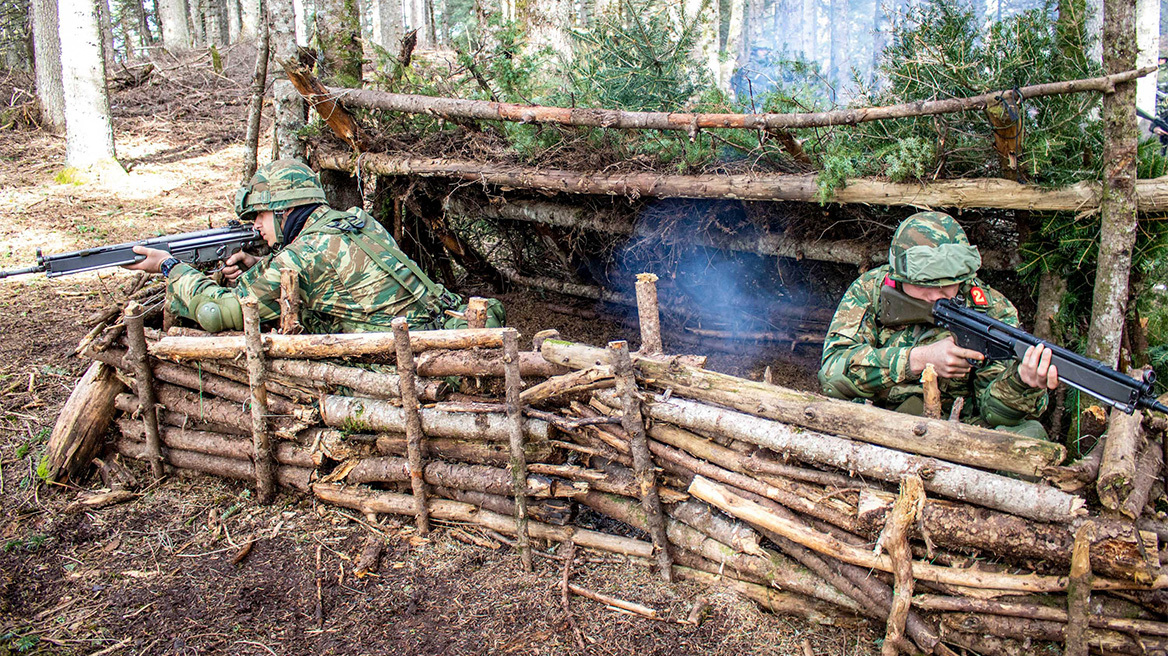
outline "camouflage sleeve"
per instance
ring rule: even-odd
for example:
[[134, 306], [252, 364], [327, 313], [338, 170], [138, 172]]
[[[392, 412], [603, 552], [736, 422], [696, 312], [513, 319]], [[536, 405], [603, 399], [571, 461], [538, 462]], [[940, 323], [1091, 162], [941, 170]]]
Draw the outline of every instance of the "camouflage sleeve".
[[825, 339], [819, 379], [824, 392], [832, 397], [846, 399], [869, 398], [891, 386], [916, 378], [909, 369], [909, 347], [882, 345], [879, 338], [879, 327], [876, 323], [877, 295], [883, 274], [877, 271], [862, 276], [851, 285], [842, 299], [834, 316]]
[[[979, 415], [990, 426], [1008, 425], [1013, 426], [1031, 418], [1035, 418], [1045, 410], [1047, 403], [1047, 395], [1045, 390], [1031, 387], [1023, 382], [1018, 372], [1018, 361], [992, 363], [977, 370], [974, 380], [974, 392], [978, 401]], [[982, 286], [989, 300], [988, 315], [1012, 326], [1019, 326], [1017, 311], [1009, 300], [995, 290]]]
[[169, 308], [172, 313], [193, 320], [197, 320], [192, 302], [197, 297], [202, 296], [212, 300], [229, 295], [234, 295], [240, 299], [250, 294], [259, 301], [259, 315], [261, 322], [278, 318], [282, 270], [292, 268], [300, 272], [299, 281], [302, 296], [311, 293], [311, 289], [306, 289], [306, 276], [302, 274], [311, 258], [306, 258], [303, 249], [290, 246], [273, 255], [267, 255], [242, 274], [234, 287], [219, 286], [205, 274], [186, 264], [179, 264], [174, 267], [167, 281]]
[[229, 295], [235, 293], [233, 289], [217, 285], [212, 279], [193, 267], [185, 263], [181, 263], [174, 266], [167, 279], [167, 289], [168, 309], [172, 314], [189, 319], [195, 320], [194, 309], [191, 305], [194, 298], [200, 296], [215, 299], [225, 295]]
[[261, 322], [278, 318], [280, 313], [279, 306], [282, 272], [288, 268], [297, 272], [301, 298], [314, 298], [313, 281], [319, 280], [319, 276], [311, 275], [313, 268], [322, 264], [324, 259], [315, 255], [315, 242], [309, 239], [298, 240], [273, 255], [268, 256], [240, 276], [236, 289], [239, 296], [250, 295], [257, 299], [259, 306], [259, 315]]

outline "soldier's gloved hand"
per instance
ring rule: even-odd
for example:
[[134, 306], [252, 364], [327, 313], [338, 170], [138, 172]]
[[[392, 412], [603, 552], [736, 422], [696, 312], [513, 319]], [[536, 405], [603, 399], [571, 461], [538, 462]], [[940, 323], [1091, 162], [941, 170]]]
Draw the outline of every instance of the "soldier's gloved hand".
[[245, 271], [253, 266], [260, 259], [241, 250], [229, 256], [225, 262], [222, 272], [228, 281], [233, 282]]
[[1042, 345], [1028, 347], [1019, 365], [1018, 370], [1019, 376], [1026, 385], [1033, 388], [1048, 389], [1052, 390], [1057, 388], [1059, 383], [1057, 367], [1051, 364], [1052, 350]]
[[909, 354], [909, 364], [911, 371], [915, 374], [920, 374], [925, 369], [925, 365], [931, 363], [939, 377], [946, 378], [958, 378], [967, 375], [972, 367], [969, 360], [981, 361], [985, 358], [982, 353], [957, 346], [951, 336], [925, 346], [913, 347]]
[[172, 256], [168, 251], [146, 247], [146, 246], [137, 245], [133, 247], [133, 252], [140, 255], [146, 255], [145, 259], [139, 262], [132, 264], [123, 265], [123, 268], [138, 271], [144, 271], [148, 273], [159, 273], [161, 263]]

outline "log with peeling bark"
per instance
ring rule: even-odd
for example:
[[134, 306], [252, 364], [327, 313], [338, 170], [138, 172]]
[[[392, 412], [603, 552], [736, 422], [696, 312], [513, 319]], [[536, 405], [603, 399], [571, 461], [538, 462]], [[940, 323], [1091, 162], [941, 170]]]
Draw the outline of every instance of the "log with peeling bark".
[[[264, 334], [265, 354], [271, 358], [313, 359], [339, 358], [372, 355], [388, 356], [394, 352], [393, 333], [343, 333], [294, 335]], [[150, 351], [153, 356], [171, 359], [234, 359], [244, 352], [244, 336], [166, 336], [151, 345]], [[412, 331], [410, 335], [411, 347], [416, 351], [436, 349], [456, 349], [480, 347], [501, 347], [502, 329]]]
[[[644, 357], [634, 354], [633, 359], [638, 376], [655, 387], [672, 389], [672, 394], [720, 404], [762, 417], [822, 432], [835, 434], [900, 450], [993, 470], [1032, 475], [1065, 459], [1065, 448], [1054, 443], [942, 420], [929, 420], [877, 408], [838, 401], [814, 394], [748, 380], [689, 366], [675, 360]], [[549, 361], [577, 369], [603, 364], [603, 349], [557, 340], [545, 340], [540, 350]]]
[[[321, 400], [320, 405], [322, 421], [328, 426], [361, 432], [378, 431], [404, 433], [406, 429], [406, 417], [402, 408], [380, 400], [326, 394]], [[507, 442], [508, 438], [505, 414], [500, 412], [468, 413], [443, 411], [441, 403], [420, 409], [423, 432], [429, 437], [447, 437]], [[551, 437], [549, 423], [531, 418], [524, 426], [525, 438], [532, 441], [545, 442]]]
[[296, 90], [322, 118], [326, 122], [333, 132], [358, 152], [366, 150], [370, 140], [350, 113], [338, 103], [338, 97], [321, 83], [308, 67], [294, 60], [288, 59], [280, 62], [288, 79]]
[[[653, 172], [621, 173], [601, 173], [486, 163], [476, 160], [426, 159], [363, 152], [360, 158], [360, 171], [373, 175], [451, 178], [515, 189], [529, 189], [566, 193], [642, 197], [705, 198], [752, 200], [819, 202], [819, 184], [815, 175], [768, 173], [722, 175], [710, 174], [684, 175]], [[1091, 211], [1100, 208], [1101, 189], [1098, 183], [1085, 182], [1050, 190], [1001, 179], [976, 178], [933, 181], [926, 184], [898, 183], [867, 179], [852, 179], [834, 192], [828, 202], [924, 207], [991, 208], [1039, 211]], [[1135, 182], [1140, 212], [1168, 210], [1168, 180], [1156, 179]], [[348, 153], [325, 151], [316, 153], [315, 160], [322, 168], [350, 172], [358, 170], [357, 156]]]
[[[995, 635], [1028, 641], [1039, 640], [1059, 643], [1065, 640], [1066, 625], [1059, 622], [974, 613], [942, 614], [943, 624], [968, 633]], [[1168, 640], [1147, 636], [1136, 637], [1105, 629], [1086, 628], [1084, 632], [1084, 639], [1092, 650], [1106, 654], [1125, 654], [1142, 655], [1168, 652]]]
[[917, 474], [926, 480], [926, 489], [936, 494], [1015, 514], [1039, 521], [1067, 522], [1087, 512], [1084, 500], [1052, 488], [930, 458], [910, 455], [900, 451], [844, 439], [808, 430], [800, 430], [789, 425], [682, 399], [674, 398], [646, 404], [647, 413], [654, 419], [698, 431], [714, 431], [777, 451], [787, 453], [800, 460], [829, 466], [888, 481], [894, 481], [907, 474]]
[[276, 466], [273, 440], [268, 421], [269, 407], [266, 380], [267, 375], [257, 299], [251, 295], [241, 299], [245, 337], [245, 348], [250, 391], [248, 403], [252, 420], [253, 460], [258, 503], [267, 505], [273, 501], [276, 487], [275, 472]]
[[115, 398], [125, 390], [123, 382], [116, 376], [113, 368], [99, 362], [93, 362], [76, 385], [60, 412], [49, 440], [45, 456], [46, 478], [53, 481], [80, 480], [101, 447], [102, 440], [115, 414]]
[[[502, 377], [504, 373], [502, 355], [498, 349], [478, 349], [448, 350], [436, 349], [417, 354], [416, 361], [419, 375], [432, 378], [439, 378], [451, 376], [483, 376]], [[523, 351], [519, 356], [521, 376], [544, 378], [569, 373], [570, 369], [549, 363], [539, 352]]]
[[[1070, 567], [1076, 526], [1029, 521], [1018, 516], [941, 499], [928, 499], [922, 512], [920, 527], [939, 548], [986, 551], [1020, 564], [1036, 560], [1064, 572]], [[1102, 575], [1139, 582], [1152, 582], [1161, 565], [1157, 553], [1156, 535], [1138, 531], [1127, 521], [1095, 518], [1096, 530], [1090, 554], [1093, 569]], [[861, 489], [859, 495], [856, 525], [861, 535], [874, 538], [894, 502], [894, 495], [871, 489]]]
[[[167, 464], [179, 469], [190, 470], [243, 481], [255, 481], [254, 466], [250, 460], [237, 459], [178, 449], [165, 449], [164, 456]], [[313, 473], [312, 469], [288, 466], [276, 466], [274, 474], [276, 483], [282, 486], [304, 492], [309, 490]], [[125, 457], [142, 460], [148, 458], [145, 444], [127, 439], [120, 439], [115, 442], [115, 450]]]
[[1144, 513], [1145, 507], [1152, 496], [1153, 488], [1158, 480], [1165, 475], [1163, 468], [1163, 448], [1161, 444], [1152, 440], [1147, 440], [1142, 451], [1136, 460], [1136, 471], [1131, 490], [1127, 497], [1122, 503], [1120, 512], [1133, 520], [1138, 519]]
[[1130, 494], [1136, 479], [1137, 461], [1140, 446], [1143, 441], [1142, 412], [1138, 410], [1129, 415], [1113, 409], [1109, 418], [1106, 438], [1096, 486], [1096, 491], [1102, 504], [1109, 509], [1117, 511], [1122, 503]]
[[321, 97], [350, 107], [432, 115], [450, 119], [494, 120], [527, 123], [548, 123], [573, 126], [630, 129], [674, 130], [692, 133], [700, 129], [719, 129], [784, 130], [854, 124], [872, 121], [943, 114], [983, 109], [1003, 96], [1029, 98], [1088, 92], [1112, 93], [1117, 85], [1153, 73], [1157, 68], [1150, 66], [1099, 77], [1037, 84], [1013, 90], [994, 91], [970, 97], [929, 100], [882, 107], [868, 107], [809, 113], [721, 114], [695, 114], [676, 112], [642, 112], [595, 108], [534, 106], [479, 100], [471, 100], [393, 93], [369, 89], [330, 88], [300, 90], [307, 97]]
[[[250, 434], [251, 430], [250, 418], [245, 407], [237, 403], [210, 397], [204, 398], [185, 388], [163, 383], [155, 386], [158, 402], [171, 411], [185, 415], [195, 422], [206, 422], [228, 426]], [[284, 439], [290, 439], [298, 432], [312, 425], [312, 417], [279, 416], [269, 418], [270, 424], [276, 435]], [[132, 413], [137, 412], [138, 400], [135, 395], [118, 395], [116, 402], [118, 409]]]
[[[510, 473], [503, 468], [447, 462], [427, 462], [424, 468], [424, 481], [430, 485], [481, 492], [503, 496], [511, 495], [513, 486]], [[398, 457], [363, 458], [353, 466], [344, 477], [344, 481], [350, 484], [409, 481], [408, 461]], [[539, 475], [528, 475], [526, 479], [525, 495], [538, 498], [565, 497], [578, 497], [588, 492], [590, 487], [587, 483], [574, 483]]]
[[[189, 430], [165, 425], [160, 428], [160, 435], [162, 442], [167, 448], [200, 453], [220, 457], [251, 461], [254, 454], [252, 443], [245, 437], [198, 430]], [[283, 465], [312, 469], [320, 464], [309, 450], [288, 441], [279, 441], [274, 446], [274, 454], [276, 462]], [[115, 421], [124, 438], [136, 441], [144, 441], [144, 435], [141, 425], [126, 418]]]
[[161, 478], [164, 474], [159, 431], [157, 405], [155, 401], [153, 388], [155, 375], [150, 365], [143, 322], [144, 306], [133, 300], [126, 305], [123, 318], [126, 328], [127, 347], [124, 358], [124, 367], [130, 369], [135, 378], [135, 392], [143, 402], [139, 412], [143, 422], [145, 441], [151, 455], [151, 468], [155, 479]]
[[525, 405], [536, 405], [548, 400], [567, 395], [580, 393], [613, 386], [614, 382], [611, 369], [604, 367], [597, 367], [572, 372], [552, 377], [547, 380], [523, 390], [520, 397], [521, 402]]
[[393, 333], [395, 344], [397, 369], [399, 376], [399, 391], [401, 398], [401, 407], [406, 437], [408, 472], [415, 502], [415, 517], [418, 530], [421, 535], [428, 535], [430, 528], [427, 500], [428, 490], [424, 475], [425, 463], [422, 446], [425, 437], [419, 412], [420, 406], [416, 393], [415, 384], [416, 374], [413, 351], [407, 321], [403, 316], [392, 320]]
[[[753, 525], [764, 527], [798, 543], [852, 564], [887, 571], [893, 570], [890, 559], [842, 542], [831, 536], [783, 519], [720, 485], [698, 476], [688, 489], [691, 494]], [[958, 586], [1025, 592], [1060, 592], [1066, 589], [1067, 577], [1035, 575], [1018, 575], [945, 567], [917, 560], [913, 565], [916, 579]], [[1098, 579], [1092, 584], [1095, 589], [1117, 590], [1142, 589], [1146, 586], [1110, 579]], [[1168, 575], [1160, 575], [1152, 585], [1158, 588], [1168, 585]]]
[[[426, 457], [435, 457], [467, 463], [495, 466], [506, 466], [509, 461], [509, 449], [506, 443], [464, 439], [427, 437], [423, 444], [423, 452]], [[406, 437], [382, 434], [376, 437], [377, 450], [384, 455], [406, 455]], [[525, 446], [528, 460], [546, 462], [553, 460], [560, 460], [555, 449], [547, 442], [528, 441]]]
[[902, 479], [901, 492], [889, 516], [877, 544], [877, 551], [882, 547], [890, 559], [895, 580], [893, 602], [888, 616], [885, 637], [882, 649], [882, 656], [896, 656], [902, 651], [911, 653], [912, 649], [905, 644], [905, 624], [909, 612], [914, 583], [912, 564], [912, 555], [909, 543], [909, 527], [916, 523], [925, 501], [922, 481], [916, 476], [907, 476]]

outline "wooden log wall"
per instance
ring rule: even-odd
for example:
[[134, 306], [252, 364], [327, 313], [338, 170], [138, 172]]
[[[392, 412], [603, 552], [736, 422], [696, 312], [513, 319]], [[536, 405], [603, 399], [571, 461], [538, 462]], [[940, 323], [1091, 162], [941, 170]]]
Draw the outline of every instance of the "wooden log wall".
[[[414, 517], [421, 523], [442, 519], [474, 523], [511, 536], [526, 554], [556, 543], [632, 556], [669, 579], [721, 580], [769, 609], [824, 623], [857, 616], [886, 627], [891, 644], [901, 651], [946, 654], [957, 648], [1022, 650], [1039, 640], [1118, 653], [1155, 653], [1168, 647], [1168, 573], [1160, 561], [1161, 537], [1135, 528], [1149, 518], [1161, 487], [1148, 484], [1139, 467], [1158, 467], [1163, 428], [1144, 421], [1131, 485], [1108, 485], [1109, 503], [1129, 514], [1123, 518], [1078, 492], [1057, 489], [1065, 453], [1059, 446], [942, 420], [911, 417], [706, 371], [691, 357], [631, 352], [619, 342], [606, 349], [541, 336], [538, 353], [553, 375], [524, 373], [513, 329], [385, 335], [317, 336], [313, 343], [356, 352], [350, 369], [401, 350], [419, 349], [417, 361], [399, 360], [417, 371], [428, 347], [465, 343], [498, 357], [463, 358], [465, 376], [487, 376], [498, 361], [507, 372], [507, 395], [427, 403], [415, 413], [400, 405], [420, 388], [403, 374], [396, 398], [368, 399], [339, 386], [308, 404], [267, 388], [267, 405], [289, 411], [266, 427], [272, 468], [266, 475], [256, 467], [255, 423], [238, 401], [241, 385], [203, 384], [175, 370], [196, 370], [234, 336], [170, 335], [144, 330], [159, 408], [157, 433], [166, 468], [207, 473], [253, 483], [267, 475], [282, 489], [373, 515], [387, 513]], [[151, 461], [138, 394], [123, 394], [107, 405], [125, 413], [114, 421], [121, 435], [112, 446], [122, 457]], [[87, 350], [137, 392], [142, 362], [124, 357], [116, 341], [107, 348], [118, 357]], [[650, 535], [642, 541], [629, 531], [600, 532], [572, 525], [579, 505]], [[305, 355], [265, 332], [252, 359]], [[104, 399], [119, 390], [80, 385], [73, 404]], [[64, 415], [55, 434], [70, 435], [74, 415]], [[283, 390], [298, 389], [297, 379], [285, 374]]]

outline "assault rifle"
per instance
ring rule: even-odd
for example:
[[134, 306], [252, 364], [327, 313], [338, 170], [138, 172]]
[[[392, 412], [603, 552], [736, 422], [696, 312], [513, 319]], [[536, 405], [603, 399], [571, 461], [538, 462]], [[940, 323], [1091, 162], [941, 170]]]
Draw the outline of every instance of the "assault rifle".
[[264, 243], [261, 235], [251, 227], [233, 220], [225, 227], [158, 237], [139, 241], [92, 248], [79, 251], [45, 256], [37, 249], [37, 264], [28, 268], [0, 271], [0, 280], [9, 276], [45, 272], [50, 278], [139, 262], [146, 257], [133, 252], [133, 247], [139, 245], [167, 251], [175, 258], [183, 262], [193, 264], [221, 261], [245, 247]]
[[[911, 297], [896, 287], [886, 284], [881, 287], [878, 321], [887, 326], [928, 323], [950, 331], [959, 346], [983, 353], [987, 362], [1022, 358], [1030, 346], [1042, 345], [1052, 350], [1051, 365], [1057, 366], [1058, 380], [1129, 414], [1141, 407], [1168, 414], [1168, 407], [1157, 401], [1153, 393], [1155, 375], [1149, 370], [1142, 380], [1137, 380], [1116, 371], [1100, 362], [1055, 345], [967, 306], [961, 294], [953, 299], [941, 299], [933, 303]], [[970, 361], [976, 366], [982, 363]]]

